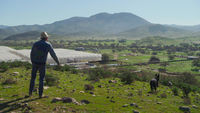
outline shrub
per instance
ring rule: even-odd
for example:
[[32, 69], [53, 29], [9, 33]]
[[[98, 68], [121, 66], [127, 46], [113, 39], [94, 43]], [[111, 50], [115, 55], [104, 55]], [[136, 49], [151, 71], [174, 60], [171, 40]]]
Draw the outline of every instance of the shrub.
[[9, 67], [7, 63], [3, 62], [1, 62], [0, 65], [0, 72], [4, 72], [8, 70]]
[[159, 68], [159, 70], [158, 68], [159, 72], [166, 72], [166, 69], [164, 68]]
[[71, 69], [72, 68], [68, 65], [60, 66], [55, 65], [57, 66], [53, 66], [53, 70], [65, 72], [63, 71], [70, 71]]
[[94, 88], [95, 87], [89, 84], [85, 84], [84, 87], [85, 90], [93, 90]]
[[46, 74], [45, 78], [46, 84], [46, 85], [51, 86], [56, 86], [59, 82], [59, 78], [56, 76], [52, 74]]
[[160, 97], [163, 98], [167, 98], [167, 94], [166, 93], [162, 93], [161, 95], [160, 93]]
[[71, 69], [71, 73], [74, 74], [78, 74], [78, 70], [76, 69]]
[[176, 96], [178, 96], [178, 88], [177, 87], [173, 87], [172, 90], [173, 94]]
[[90, 69], [88, 75], [88, 80], [98, 80], [102, 78], [107, 78], [112, 76], [113, 75], [112, 72], [107, 70], [108, 69], [98, 68], [93, 68], [95, 69]]
[[102, 53], [102, 63], [107, 63], [109, 60], [110, 59], [108, 54], [104, 53], [103, 55]]
[[152, 64], [161, 62], [160, 61], [160, 59], [154, 56], [151, 56], [150, 60], [149, 58], [149, 63]]
[[190, 85], [185, 83], [181, 83], [180, 85], [179, 83], [179, 86], [182, 90], [185, 97], [188, 97], [189, 94], [192, 90]]
[[191, 103], [191, 99], [189, 98], [183, 98], [183, 103], [187, 105], [190, 105]]
[[173, 55], [169, 55], [168, 58], [170, 60], [174, 60], [175, 56]]
[[192, 65], [193, 66], [195, 66], [200, 67], [200, 58], [193, 60]]
[[128, 71], [125, 71], [121, 73], [120, 76], [121, 81], [126, 84], [131, 84], [137, 77], [138, 76], [134, 73], [132, 73]]
[[4, 79], [6, 80], [2, 82], [3, 85], [16, 84], [17, 82], [17, 80], [13, 78], [9, 77], [10, 78]]

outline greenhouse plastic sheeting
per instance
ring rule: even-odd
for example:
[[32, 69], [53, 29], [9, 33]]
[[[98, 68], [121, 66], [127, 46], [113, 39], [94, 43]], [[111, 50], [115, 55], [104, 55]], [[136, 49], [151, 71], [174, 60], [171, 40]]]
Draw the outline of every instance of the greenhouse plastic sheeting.
[[[101, 54], [97, 54], [85, 52], [72, 50], [66, 49], [54, 49], [56, 54], [58, 57], [60, 61], [60, 63], [64, 64], [70, 62], [79, 62], [96, 61], [100, 61], [102, 56]], [[2, 46], [0, 46], [0, 50], [6, 52], [12, 57], [7, 57], [7, 60], [11, 60], [15, 58], [15, 59], [19, 60], [22, 59], [20, 60], [25, 60], [30, 61], [30, 50], [25, 49], [23, 50], [15, 50], [8, 47]], [[48, 57], [47, 62], [50, 63], [55, 63], [49, 54]], [[5, 55], [0, 55], [0, 60], [2, 60], [3, 61], [5, 57]], [[8, 52], [11, 50], [12, 50], [12, 52]], [[8, 49], [3, 49], [6, 48]]]
[[0, 46], [0, 62], [6, 61], [4, 62], [10, 61], [21, 60], [23, 59], [19, 56], [15, 54], [13, 54], [17, 51], [13, 49], [5, 46]]

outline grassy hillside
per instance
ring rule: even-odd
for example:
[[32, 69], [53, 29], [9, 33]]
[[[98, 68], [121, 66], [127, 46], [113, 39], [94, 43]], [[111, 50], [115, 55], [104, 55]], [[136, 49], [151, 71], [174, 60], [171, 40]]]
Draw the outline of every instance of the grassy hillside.
[[[0, 83], [1, 81], [0, 90], [0, 112], [9, 112], [13, 111], [18, 112], [35, 112], [39, 113], [58, 112], [76, 112], [93, 113], [91, 112], [100, 113], [111, 113], [109, 112], [118, 113], [131, 113], [135, 110], [144, 113], [158, 113], [162, 112], [169, 113], [183, 113], [179, 109], [180, 106], [189, 106], [192, 113], [199, 113], [200, 101], [199, 93], [190, 93], [191, 103], [190, 105], [184, 104], [184, 100], [182, 98], [183, 94], [179, 89], [179, 96], [174, 96], [172, 91], [169, 87], [160, 85], [156, 94], [149, 93], [150, 89], [149, 82], [145, 82], [135, 81], [130, 85], [126, 85], [121, 82], [119, 78], [106, 78], [96, 82], [87, 80], [88, 75], [81, 72], [76, 73], [76, 71], [56, 71], [48, 67], [47, 76], [52, 75], [58, 78], [58, 83], [54, 86], [48, 86], [49, 88], [44, 90], [44, 94], [48, 96], [47, 98], [38, 99], [38, 94], [33, 93], [33, 97], [29, 98], [24, 98], [24, 96], [28, 94], [28, 90], [31, 70], [22, 66], [23, 67], [11, 68], [5, 72], [0, 72]], [[81, 100], [86, 100], [90, 102], [88, 104], [77, 105], [73, 103], [68, 103], [58, 102], [52, 103], [52, 99], [56, 97], [61, 97], [59, 98], [68, 97], [75, 98], [78, 103], [81, 103]], [[84, 85], [89, 84], [95, 87], [93, 90], [85, 90]], [[115, 79], [117, 83], [110, 83], [107, 81]], [[7, 82], [5, 85], [5, 80], [8, 80], [8, 78], [12, 78], [11, 82]], [[38, 75], [37, 77], [36, 87], [38, 87]], [[136, 104], [130, 104], [134, 102]]]

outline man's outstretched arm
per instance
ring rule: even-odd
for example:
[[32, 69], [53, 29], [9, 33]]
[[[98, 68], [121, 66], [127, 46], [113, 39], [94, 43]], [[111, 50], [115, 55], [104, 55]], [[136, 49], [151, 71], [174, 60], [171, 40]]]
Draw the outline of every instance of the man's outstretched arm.
[[59, 66], [60, 64], [55, 52], [54, 51], [54, 50], [51, 44], [50, 43], [50, 47], [49, 50], [50, 54], [54, 60]]

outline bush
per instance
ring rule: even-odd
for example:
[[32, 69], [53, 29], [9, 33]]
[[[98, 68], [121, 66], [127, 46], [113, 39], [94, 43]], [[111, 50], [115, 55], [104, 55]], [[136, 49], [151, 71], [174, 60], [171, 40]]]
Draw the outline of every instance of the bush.
[[113, 75], [112, 72], [107, 70], [108, 69], [98, 68], [93, 68], [95, 69], [90, 69], [88, 75], [88, 80], [98, 80], [102, 78], [107, 78], [112, 76]]
[[149, 63], [152, 64], [161, 62], [160, 61], [160, 59], [154, 56], [151, 56], [150, 60], [149, 58]]
[[173, 55], [169, 55], [168, 58], [170, 60], [174, 60], [175, 56]]
[[9, 67], [7, 63], [3, 62], [1, 62], [0, 65], [0, 72], [4, 72], [8, 70]]
[[46, 74], [45, 78], [46, 84], [46, 85], [51, 86], [56, 86], [59, 82], [59, 78], [56, 76], [52, 74]]
[[160, 93], [160, 97], [163, 98], [167, 98], [167, 94], [166, 93], [162, 93], [161, 95]]
[[178, 88], [177, 87], [173, 87], [172, 90], [173, 94], [176, 96], [178, 96]]
[[125, 71], [121, 73], [120, 74], [120, 78], [123, 83], [127, 84], [131, 84], [137, 77], [138, 76], [134, 73], [129, 72], [131, 71]]
[[17, 82], [17, 80], [13, 78], [9, 77], [10, 78], [4, 79], [6, 80], [2, 82], [3, 85], [16, 84]]
[[53, 70], [65, 72], [63, 71], [70, 71], [71, 69], [72, 68], [68, 65], [60, 66], [55, 65], [57, 66], [53, 66]]
[[71, 69], [71, 73], [74, 74], [78, 74], [78, 70], [76, 69]]
[[102, 53], [102, 63], [106, 63], [109, 62], [110, 59], [108, 54], [104, 53], [103, 55]]
[[189, 98], [183, 98], [183, 103], [187, 105], [190, 105], [191, 103], [191, 99]]
[[188, 97], [189, 94], [192, 90], [190, 85], [185, 83], [181, 83], [179, 86], [182, 90], [185, 97]]
[[166, 72], [166, 69], [162, 68], [157, 69], [160, 71], [158, 72]]
[[15, 61], [13, 62], [1, 62], [0, 65], [0, 72], [4, 72], [8, 70], [8, 68], [21, 67], [23, 66], [24, 67], [27, 69], [31, 69], [32, 67], [32, 66], [29, 62]]
[[85, 90], [93, 90], [94, 88], [95, 87], [89, 84], [85, 84], [84, 87]]
[[193, 66], [200, 67], [200, 58], [193, 60], [192, 65]]

